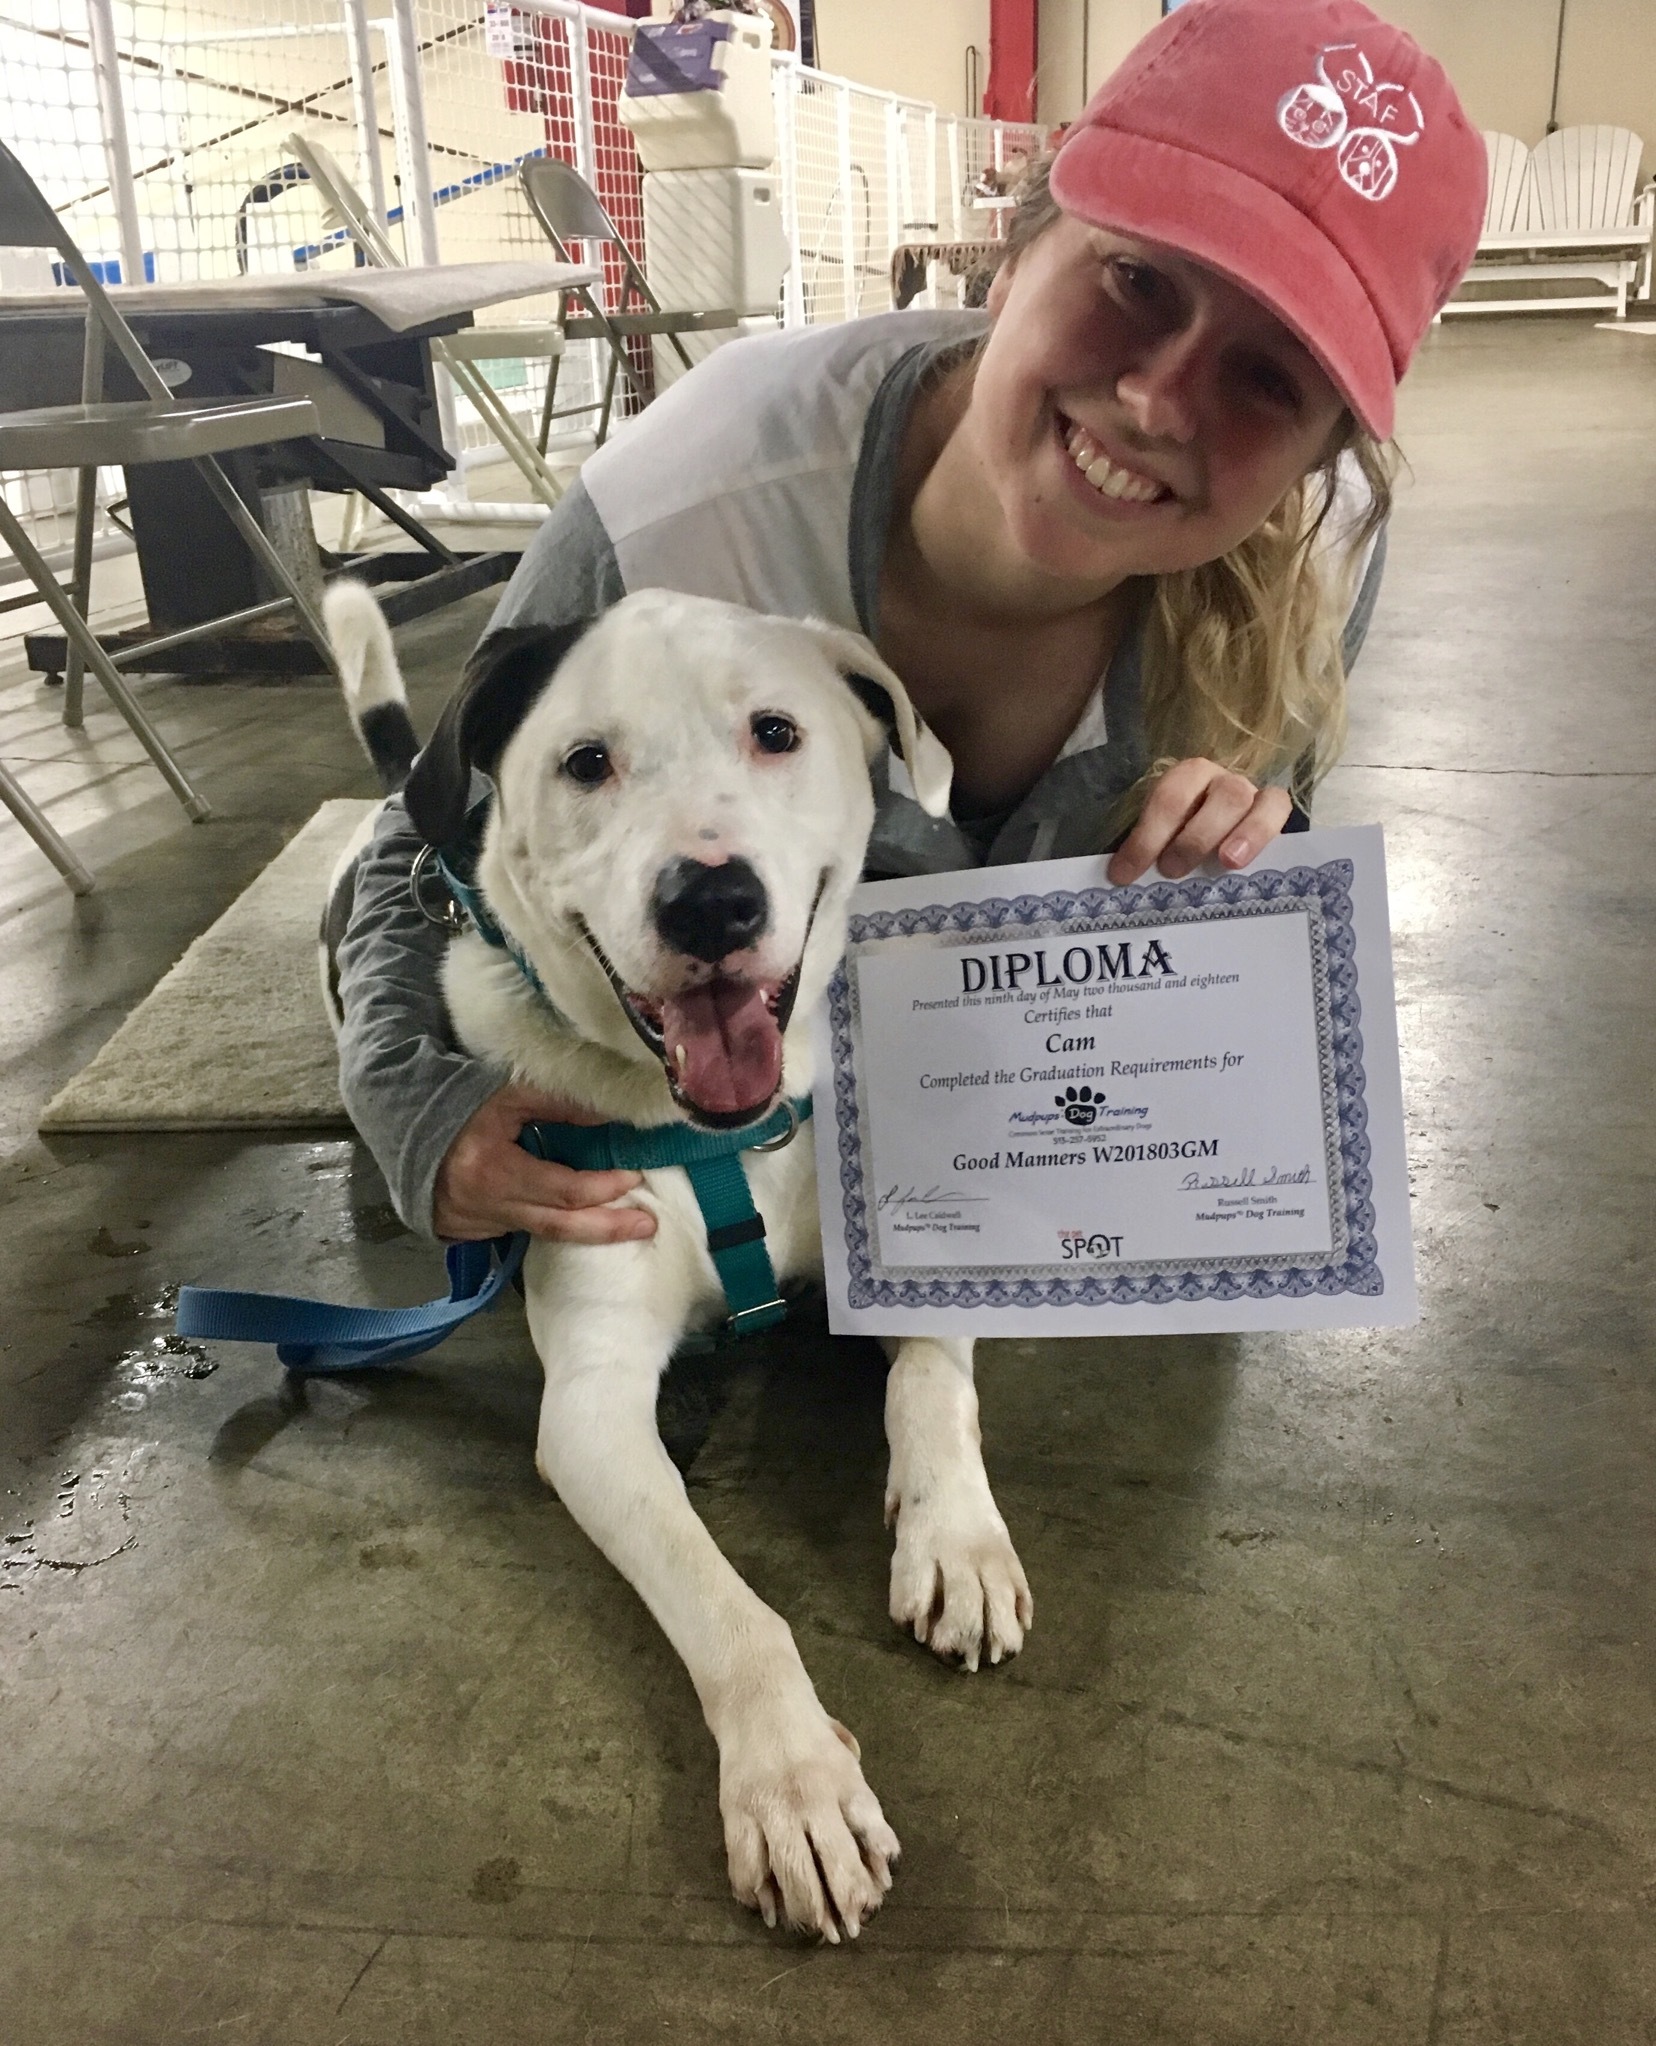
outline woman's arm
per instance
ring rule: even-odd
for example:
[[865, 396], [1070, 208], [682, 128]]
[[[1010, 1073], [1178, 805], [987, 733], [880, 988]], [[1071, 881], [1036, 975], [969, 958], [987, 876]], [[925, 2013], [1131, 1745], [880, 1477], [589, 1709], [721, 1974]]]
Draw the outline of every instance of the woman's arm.
[[339, 1044], [341, 1092], [347, 1112], [381, 1168], [398, 1214], [414, 1230], [434, 1234], [433, 1189], [441, 1162], [458, 1133], [511, 1076], [503, 1066], [470, 1057], [455, 1047], [439, 980], [447, 936], [420, 913], [409, 895], [409, 869], [424, 843], [397, 797], [385, 804], [372, 839], [358, 861], [351, 919], [338, 956], [342, 1025]]
[[[586, 1213], [639, 1183], [637, 1174], [579, 1173], [532, 1158], [515, 1141], [526, 1120], [584, 1119], [567, 1104], [514, 1084], [504, 1065], [471, 1057], [455, 1046], [439, 977], [448, 936], [425, 918], [409, 896], [409, 871], [424, 842], [395, 797], [384, 806], [373, 838], [358, 862], [350, 923], [339, 951], [341, 1091], [347, 1111], [381, 1167], [398, 1213], [411, 1228], [449, 1240], [480, 1239], [522, 1228], [541, 1236], [596, 1241], [652, 1233], [653, 1221], [637, 1210]], [[612, 547], [582, 484], [576, 483], [536, 533], [491, 623], [558, 622], [602, 612], [623, 594]]]

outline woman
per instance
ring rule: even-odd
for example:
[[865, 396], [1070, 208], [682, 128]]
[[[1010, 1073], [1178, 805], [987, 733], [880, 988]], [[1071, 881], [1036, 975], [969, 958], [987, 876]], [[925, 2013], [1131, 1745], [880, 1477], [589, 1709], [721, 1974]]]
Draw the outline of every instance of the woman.
[[[765, 611], [826, 617], [869, 634], [950, 750], [957, 770], [953, 818], [925, 819], [892, 762], [868, 856], [870, 875], [909, 874], [1115, 848], [1108, 875], [1126, 885], [1154, 866], [1175, 879], [1209, 857], [1242, 868], [1304, 808], [1341, 742], [1345, 666], [1360, 643], [1378, 576], [1396, 381], [1475, 252], [1486, 197], [1483, 149], [1438, 65], [1356, 0], [1192, 0], [1143, 39], [1026, 188], [984, 314], [906, 312], [729, 345], [596, 455], [526, 552], [490, 630], [589, 615], [648, 584], [725, 597]], [[530, 1158], [515, 1142], [525, 1120], [557, 1118], [561, 1106], [452, 1048], [437, 979], [443, 938], [408, 906], [406, 876], [419, 840], [395, 803], [360, 867], [352, 926], [341, 952], [342, 1092], [408, 1223], [452, 1240], [514, 1231], [595, 1243], [652, 1234], [651, 1216], [608, 1206], [637, 1175], [577, 1173]]]

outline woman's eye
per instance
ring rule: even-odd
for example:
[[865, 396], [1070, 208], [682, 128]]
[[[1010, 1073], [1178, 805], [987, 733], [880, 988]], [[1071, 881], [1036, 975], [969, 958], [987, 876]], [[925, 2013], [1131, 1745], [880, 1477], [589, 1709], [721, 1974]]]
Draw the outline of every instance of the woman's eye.
[[1156, 303], [1164, 285], [1162, 274], [1151, 266], [1130, 259], [1117, 257], [1109, 263], [1109, 271], [1125, 297], [1141, 305], [1149, 306]]
[[600, 743], [588, 742], [574, 748], [562, 761], [562, 772], [569, 778], [582, 786], [596, 786], [610, 778], [613, 771], [609, 749]]
[[762, 751], [773, 754], [786, 754], [796, 749], [800, 740], [798, 728], [790, 718], [776, 713], [760, 713], [751, 720], [751, 730], [756, 743]]
[[1297, 412], [1300, 404], [1300, 392], [1295, 382], [1274, 363], [1262, 360], [1252, 365], [1249, 374], [1249, 381], [1254, 391], [1273, 407], [1290, 412]]

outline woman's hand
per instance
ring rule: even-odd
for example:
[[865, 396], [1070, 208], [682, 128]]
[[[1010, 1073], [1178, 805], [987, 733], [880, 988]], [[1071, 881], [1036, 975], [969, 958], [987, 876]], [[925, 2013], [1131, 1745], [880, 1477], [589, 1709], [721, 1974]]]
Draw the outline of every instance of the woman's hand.
[[535, 1158], [516, 1141], [526, 1122], [558, 1121], [591, 1125], [602, 1119], [560, 1098], [514, 1082], [493, 1095], [459, 1131], [443, 1160], [434, 1183], [433, 1230], [444, 1241], [484, 1240], [517, 1230], [550, 1240], [594, 1244], [651, 1237], [657, 1228], [654, 1216], [635, 1207], [612, 1208], [606, 1205], [642, 1183], [637, 1171], [585, 1172]]
[[1287, 791], [1276, 787], [1258, 788], [1246, 778], [1204, 758], [1190, 758], [1172, 765], [1154, 784], [1136, 825], [1110, 859], [1106, 876], [1112, 885], [1131, 885], [1154, 864], [1165, 878], [1180, 880], [1213, 855], [1227, 868], [1240, 869], [1248, 865], [1285, 826], [1293, 808]]

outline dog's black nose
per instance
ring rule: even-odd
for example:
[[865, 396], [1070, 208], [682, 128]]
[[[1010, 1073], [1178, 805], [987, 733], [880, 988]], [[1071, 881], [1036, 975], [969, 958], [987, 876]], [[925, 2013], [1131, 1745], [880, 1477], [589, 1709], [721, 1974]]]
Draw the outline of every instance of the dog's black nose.
[[763, 883], [748, 861], [736, 857], [716, 866], [681, 857], [664, 868], [657, 878], [652, 905], [655, 925], [664, 942], [673, 950], [711, 964], [753, 944], [765, 931], [769, 922], [768, 901]]

